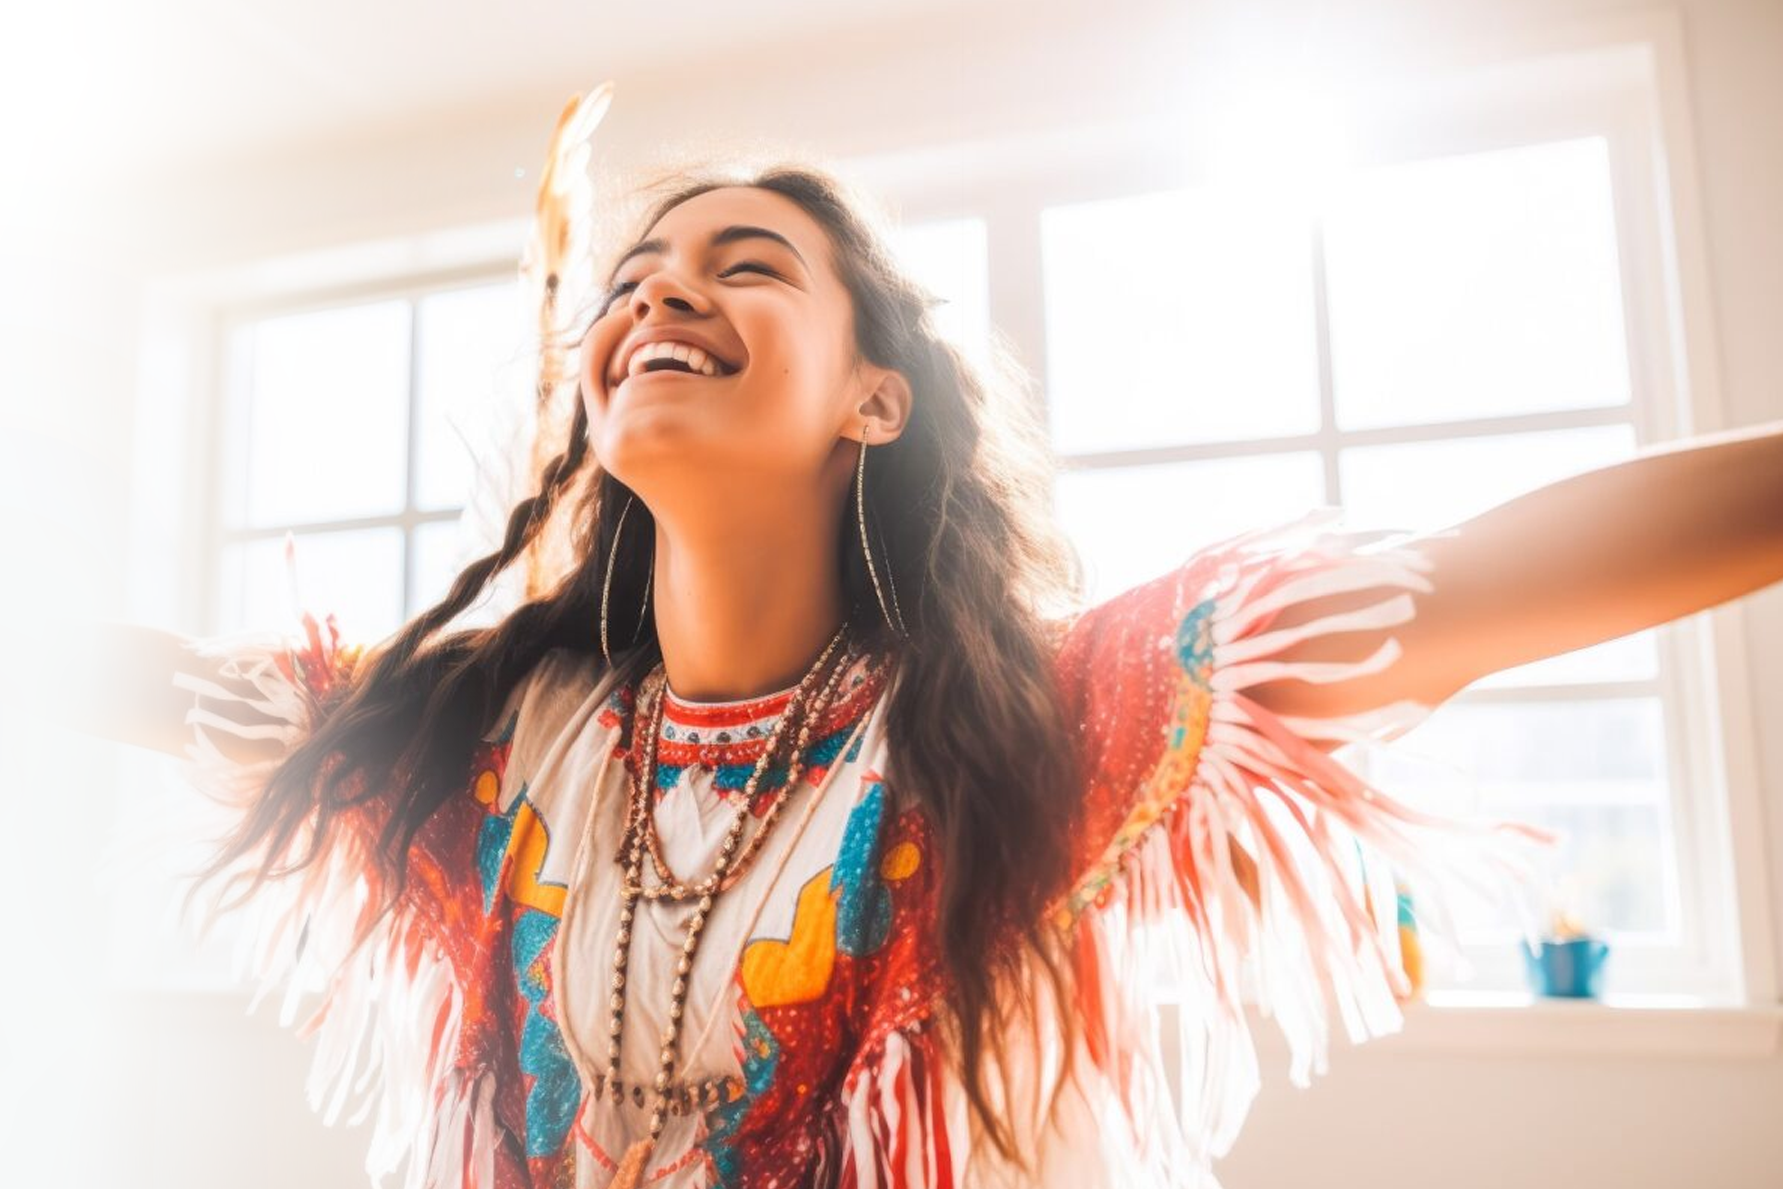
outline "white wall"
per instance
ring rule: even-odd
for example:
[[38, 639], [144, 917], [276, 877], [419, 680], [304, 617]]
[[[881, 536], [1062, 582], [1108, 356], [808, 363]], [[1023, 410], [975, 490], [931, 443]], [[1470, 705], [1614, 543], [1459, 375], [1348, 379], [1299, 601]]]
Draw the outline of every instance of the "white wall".
[[[1783, 1054], [1693, 1055], [1686, 1038], [1670, 1056], [1617, 1049], [1549, 1056], [1377, 1045], [1334, 1054], [1332, 1071], [1308, 1093], [1287, 1087], [1277, 1062], [1242, 1140], [1220, 1171], [1229, 1189], [1310, 1183], [1451, 1187], [1601, 1183], [1641, 1189], [1682, 1184], [1758, 1189], [1783, 1179]], [[655, 78], [625, 78], [603, 142], [616, 161], [633, 161], [696, 128], [717, 140], [771, 137], [820, 152], [850, 155], [1112, 118], [1188, 97], [1230, 65], [1256, 23], [1240, 6], [1190, 5], [1095, 6], [1094, 21], [1072, 16], [1084, 8], [997, 4], [841, 43], [789, 44], [727, 63], [721, 76], [699, 61]], [[321, 1130], [296, 1103], [305, 1050], [231, 1002], [120, 994], [64, 1052], [61, 1106], [36, 1102], [44, 1120], [63, 1119], [59, 1182], [209, 1186], [354, 1184], [364, 1133]], [[323, 145], [282, 146], [175, 178], [143, 178], [118, 205], [117, 235], [141, 246], [142, 269], [188, 268], [525, 214], [535, 162], [563, 96], [598, 80], [557, 76], [476, 115], [357, 141], [350, 129]], [[1681, 3], [1710, 291], [1720, 341], [1710, 344], [1727, 427], [1783, 417], [1783, 32], [1783, 5], [1771, 0], [1691, 0]], [[1419, 44], [1485, 43], [1508, 28], [1592, 21], [1648, 7], [1614, 0], [1474, 0], [1470, 3], [1349, 4], [1325, 29], [1363, 54], [1411, 54]], [[1783, 588], [1772, 588], [1737, 607], [1749, 644], [1750, 715], [1758, 727], [1771, 919], [1783, 928]], [[125, 387], [98, 376], [74, 378], [64, 390], [96, 415], [127, 423]], [[112, 437], [99, 443], [101, 471], [124, 466], [128, 445]], [[55, 865], [42, 858], [19, 896], [54, 886]], [[78, 949], [49, 930], [35, 942], [52, 958]], [[69, 903], [77, 920], [98, 907], [75, 893]], [[77, 1102], [83, 1127], [70, 1128], [64, 1108]]]

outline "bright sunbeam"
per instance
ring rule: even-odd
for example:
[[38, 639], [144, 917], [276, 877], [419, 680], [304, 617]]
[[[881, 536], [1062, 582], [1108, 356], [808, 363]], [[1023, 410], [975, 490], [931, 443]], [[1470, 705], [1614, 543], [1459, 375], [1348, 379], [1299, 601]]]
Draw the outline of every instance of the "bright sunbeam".
[[1356, 132], [1351, 100], [1336, 84], [1320, 85], [1304, 82], [1276, 80], [1265, 84], [1247, 86], [1221, 97], [1211, 122], [1206, 159], [1207, 177], [1218, 185], [1324, 192], [1354, 164]]

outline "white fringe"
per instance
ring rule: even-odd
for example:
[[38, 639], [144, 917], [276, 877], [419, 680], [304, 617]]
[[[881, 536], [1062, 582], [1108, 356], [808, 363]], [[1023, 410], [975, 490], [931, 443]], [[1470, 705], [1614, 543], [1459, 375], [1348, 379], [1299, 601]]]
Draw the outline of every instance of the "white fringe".
[[[310, 1105], [327, 1125], [373, 1119], [365, 1170], [378, 1189], [405, 1165], [403, 1189], [493, 1189], [497, 1135], [493, 1075], [455, 1066], [463, 1005], [450, 962], [413, 911], [402, 905], [378, 917], [368, 856], [339, 839], [311, 864], [292, 875], [267, 881], [241, 906], [223, 903], [233, 878], [257, 871], [268, 856], [251, 855], [236, 863], [199, 897], [201, 937], [227, 914], [240, 922], [234, 969], [238, 980], [254, 987], [249, 1013], [268, 996], [280, 992], [280, 1025], [291, 1027], [305, 994], [319, 990], [322, 1000], [297, 1030], [299, 1038], [313, 1038], [314, 1053], [306, 1087]], [[246, 741], [276, 741], [285, 755], [313, 728], [311, 699], [279, 667], [290, 660], [286, 644], [272, 637], [255, 636], [201, 642], [192, 651], [215, 666], [217, 682], [181, 673], [174, 682], [204, 700], [189, 712], [188, 777], [224, 812], [226, 825], [252, 805], [281, 761], [279, 757], [246, 762], [230, 758], [220, 746], [223, 735]], [[243, 722], [218, 711], [225, 706], [256, 721]], [[296, 841], [294, 854], [308, 847], [308, 834]], [[224, 683], [246, 683], [242, 693]]]
[[[1257, 1011], [1277, 1023], [1288, 1043], [1290, 1081], [1301, 1088], [1328, 1070], [1332, 1002], [1352, 1044], [1395, 1032], [1404, 1025], [1399, 1001], [1411, 993], [1400, 955], [1395, 873], [1412, 889], [1418, 906], [1420, 941], [1444, 944], [1464, 976], [1472, 970], [1459, 954], [1447, 892], [1454, 882], [1489, 896], [1513, 893], [1526, 933], [1539, 931], [1532, 848], [1546, 841], [1541, 831], [1511, 823], [1472, 823], [1418, 812], [1370, 786], [1311, 741], [1380, 742], [1400, 736], [1433, 709], [1412, 701], [1335, 718], [1278, 717], [1242, 694], [1247, 687], [1286, 677], [1326, 684], [1378, 671], [1401, 653], [1391, 637], [1364, 661], [1294, 664], [1275, 659], [1289, 645], [1326, 633], [1403, 624], [1415, 614], [1409, 591], [1429, 591], [1428, 561], [1393, 534], [1320, 532], [1342, 510], [1323, 507], [1290, 524], [1240, 535], [1206, 551], [1215, 558], [1212, 691], [1207, 730], [1189, 787], [1123, 855], [1119, 877], [1077, 921], [1080, 970], [1097, 984], [1081, 1005], [1102, 1004], [1100, 1018], [1085, 1021], [1107, 1039], [1103, 1071], [1141, 1129], [1154, 1116], [1158, 1008], [1176, 998], [1180, 1005], [1179, 1138], [1210, 1186], [1212, 1161], [1231, 1150], [1260, 1086], [1259, 1060], [1244, 1008], [1243, 973], [1254, 974]], [[1337, 592], [1383, 588], [1383, 597], [1364, 607], [1280, 630], [1260, 627], [1284, 608]], [[1260, 904], [1252, 905], [1233, 859], [1234, 841], [1253, 860]], [[1283, 566], [1306, 570], [1255, 598], [1251, 592]]]
[[[948, 1097], [942, 1089], [941, 1071], [920, 1062], [909, 1037], [902, 1032], [892, 1032], [844, 1088], [847, 1144], [841, 1181], [863, 1189], [935, 1189], [962, 1184], [954, 1164], [963, 1149], [963, 1131], [948, 1142]], [[953, 1158], [944, 1168], [941, 1148], [949, 1146]]]

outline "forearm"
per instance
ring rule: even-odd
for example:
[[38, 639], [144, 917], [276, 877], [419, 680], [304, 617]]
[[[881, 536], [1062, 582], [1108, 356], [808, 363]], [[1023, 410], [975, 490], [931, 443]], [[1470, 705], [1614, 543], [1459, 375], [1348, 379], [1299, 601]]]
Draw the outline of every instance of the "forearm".
[[[1431, 579], [1442, 592], [1431, 604], [1430, 633], [1467, 652], [1456, 661], [1464, 674], [1481, 675], [1641, 630], [1710, 608], [1783, 579], [1783, 421], [1656, 447], [1629, 461], [1571, 477], [1498, 506], [1452, 530], [1454, 536], [1425, 539], [1421, 548], [1437, 565]], [[1459, 623], [1488, 630], [1451, 631]]]
[[[1694, 525], [1708, 530], [1697, 587], [1685, 593], [1696, 600], [1686, 611], [1702, 610], [1783, 580], [1783, 420], [1657, 448], [1640, 460], [1654, 469], [1654, 490], [1664, 493], [1668, 479], [1675, 477], [1685, 490], [1668, 528], [1676, 536], [1682, 536]], [[1662, 475], [1660, 468], [1675, 468], [1675, 475]]]
[[89, 621], [70, 628], [45, 634], [51, 645], [35, 645], [23, 651], [39, 658], [26, 676], [32, 686], [29, 705], [54, 723], [85, 734], [178, 755], [182, 753], [187, 736], [184, 717], [193, 703], [192, 695], [174, 686], [174, 673], [193, 670], [194, 660], [179, 634], [135, 624]]
[[185, 639], [175, 633], [135, 624], [88, 620], [57, 622], [42, 613], [17, 617], [1, 628], [0, 700], [9, 714], [29, 716], [66, 730], [182, 756], [191, 735], [185, 719], [195, 701], [193, 694], [174, 685], [177, 672], [216, 682], [214, 666], [193, 654]]

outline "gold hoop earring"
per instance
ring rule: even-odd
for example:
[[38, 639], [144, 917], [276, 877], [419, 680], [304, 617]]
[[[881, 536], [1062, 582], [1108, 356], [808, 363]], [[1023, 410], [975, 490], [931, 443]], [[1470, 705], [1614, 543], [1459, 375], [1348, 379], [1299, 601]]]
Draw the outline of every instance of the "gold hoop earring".
[[[856, 494], [857, 516], [864, 557], [876, 596], [887, 624], [897, 635], [907, 638], [908, 634], [897, 600], [895, 584], [888, 565], [887, 582], [891, 585], [892, 601], [888, 606], [873, 559], [868, 540], [864, 496], [864, 470], [870, 422], [864, 421], [857, 470]], [[882, 536], [882, 552], [884, 547]]]
[[[613, 662], [609, 650], [608, 627], [608, 615], [611, 579], [624, 524], [635, 497], [629, 494], [627, 502], [617, 523], [603, 579], [600, 622], [600, 643], [603, 656], [609, 665]], [[635, 644], [641, 635], [645, 616], [648, 611], [654, 568], [652, 563], [647, 579], [638, 619], [631, 642]]]

